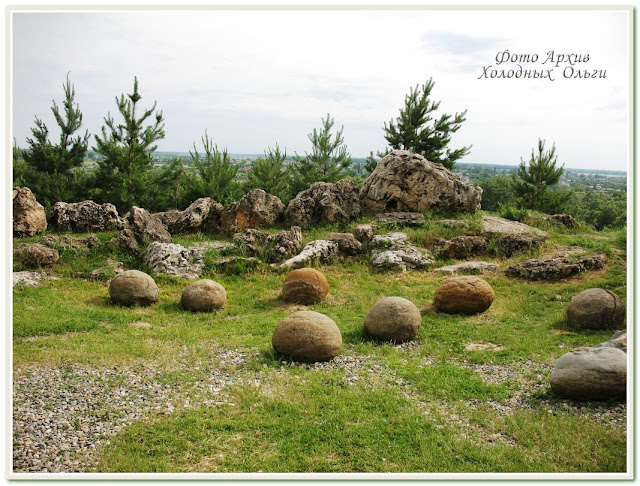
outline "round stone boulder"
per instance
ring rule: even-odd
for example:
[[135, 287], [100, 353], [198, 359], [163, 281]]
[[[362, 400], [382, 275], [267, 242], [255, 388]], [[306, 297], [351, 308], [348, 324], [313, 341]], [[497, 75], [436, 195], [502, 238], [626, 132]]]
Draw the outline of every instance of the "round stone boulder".
[[595, 348], [583, 347], [573, 350], [559, 358], [551, 374], [550, 382], [553, 392], [562, 397], [582, 401], [603, 401], [611, 399], [622, 399], [626, 396], [627, 354], [618, 348], [604, 347]]
[[306, 305], [310, 305], [322, 301], [327, 295], [329, 291], [329, 285], [326, 279], [322, 273], [312, 268], [303, 268], [292, 271], [285, 279], [282, 291], [282, 295], [285, 302]]
[[483, 312], [490, 307], [495, 297], [495, 292], [488, 282], [476, 276], [459, 276], [446, 279], [443, 283], [436, 291], [434, 297], [434, 306], [439, 311], [452, 314], [474, 314]]
[[112, 302], [118, 304], [128, 306], [136, 304], [146, 306], [156, 302], [159, 291], [154, 279], [146, 273], [136, 270], [128, 270], [119, 274], [110, 281], [109, 292]]
[[224, 308], [226, 304], [226, 291], [222, 285], [210, 279], [203, 279], [190, 283], [184, 290], [181, 297], [181, 302], [184, 308], [193, 312], [210, 312], [214, 310]]
[[619, 329], [624, 322], [625, 314], [625, 306], [621, 299], [614, 293], [608, 290], [597, 288], [592, 288], [584, 291], [573, 297], [568, 306], [567, 311], [567, 317], [570, 325], [583, 329], [604, 330]]
[[182, 293], [182, 297], [181, 301], [184, 308], [193, 312], [210, 312], [216, 309], [223, 309], [227, 302], [227, 293], [223, 286], [213, 280], [205, 279], [193, 282], [186, 286]]
[[334, 321], [325, 315], [312, 311], [298, 311], [283, 319], [277, 326], [272, 335], [272, 344], [275, 351], [283, 355], [288, 356], [297, 361], [308, 362], [328, 361], [337, 355], [342, 345], [342, 337], [339, 329]]
[[400, 342], [411, 340], [416, 336], [422, 321], [420, 312], [416, 306], [410, 301], [401, 297], [387, 297], [380, 300], [372, 306], [365, 317], [364, 326], [367, 332], [372, 336], [382, 340]]

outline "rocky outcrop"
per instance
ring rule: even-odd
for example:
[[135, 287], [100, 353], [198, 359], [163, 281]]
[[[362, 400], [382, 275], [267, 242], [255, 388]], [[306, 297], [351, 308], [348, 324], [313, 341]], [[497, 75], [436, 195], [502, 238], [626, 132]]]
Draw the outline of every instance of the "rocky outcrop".
[[499, 237], [497, 244], [498, 254], [508, 258], [529, 252], [542, 246], [543, 241], [540, 237], [524, 233], [515, 233], [513, 234], [506, 234]]
[[487, 238], [480, 236], [459, 236], [450, 240], [438, 239], [434, 242], [433, 252], [442, 258], [459, 259], [466, 259], [474, 256], [486, 254], [487, 250]]
[[335, 183], [317, 182], [308, 189], [299, 193], [289, 204], [285, 212], [285, 219], [289, 225], [297, 225], [303, 228], [308, 228], [316, 224], [325, 223], [337, 223], [346, 224], [355, 219], [360, 213], [360, 205], [358, 197], [358, 190], [350, 180], [343, 179]]
[[482, 191], [480, 187], [467, 184], [458, 176], [439, 164], [432, 163], [421, 156], [405, 150], [394, 150], [378, 162], [376, 168], [364, 183], [360, 191], [360, 201], [363, 211], [375, 213], [400, 211], [423, 212], [430, 210], [445, 211], [462, 211], [473, 212], [480, 209]]
[[29, 268], [38, 268], [51, 267], [58, 261], [59, 257], [58, 251], [42, 244], [35, 243], [29, 244], [24, 243], [16, 246], [13, 251], [13, 256], [15, 261]]
[[402, 226], [408, 226], [417, 227], [422, 226], [425, 220], [423, 213], [409, 212], [390, 212], [386, 213], [378, 214], [376, 218], [377, 222], [381, 224], [392, 224]]
[[543, 239], [547, 236], [546, 232], [523, 223], [518, 222], [499, 217], [491, 216], [482, 216], [482, 233], [489, 235], [499, 235], [528, 234], [536, 236]]
[[13, 234], [16, 236], [31, 236], [46, 231], [47, 225], [46, 214], [42, 205], [37, 202], [35, 197], [29, 188], [25, 187], [13, 187]]
[[111, 203], [98, 204], [91, 200], [87, 200], [76, 203], [56, 202], [52, 208], [50, 213], [49, 220], [51, 226], [60, 232], [99, 232], [112, 231], [123, 229], [124, 223], [119, 216], [116, 207]]
[[338, 243], [327, 240], [316, 240], [307, 244], [299, 254], [287, 260], [283, 264], [279, 265], [281, 269], [294, 269], [311, 266], [314, 262], [318, 262], [322, 263], [329, 262], [337, 258], [338, 254]]
[[156, 242], [150, 243], [143, 255], [143, 262], [150, 271], [155, 274], [161, 274], [188, 279], [196, 279], [200, 277], [204, 268], [203, 258], [205, 249], [200, 247], [186, 248], [178, 244]]
[[368, 247], [372, 248], [371, 259], [371, 265], [375, 268], [381, 270], [387, 270], [404, 272], [409, 268], [425, 268], [434, 263], [433, 255], [428, 251], [419, 249], [408, 242], [408, 236], [401, 232], [391, 233], [391, 234], [374, 236]]
[[590, 270], [603, 269], [607, 260], [606, 255], [602, 254], [579, 257], [573, 257], [565, 252], [546, 258], [532, 259], [510, 266], [505, 270], [505, 274], [510, 277], [520, 278], [528, 280], [557, 280], [565, 278]]
[[624, 322], [625, 316], [625, 306], [621, 299], [614, 293], [608, 290], [599, 288], [592, 288], [584, 291], [573, 297], [568, 306], [567, 311], [567, 318], [570, 325], [582, 329], [591, 329], [595, 330], [612, 329], [620, 328]]
[[126, 224], [125, 229], [121, 231], [117, 238], [117, 242], [124, 251], [133, 252], [138, 252], [142, 251], [151, 243], [155, 241], [163, 243], [171, 243], [171, 236], [166, 227], [158, 218], [152, 216], [144, 209], [133, 206], [129, 212], [124, 217]]
[[192, 203], [184, 211], [173, 210], [165, 212], [156, 213], [152, 215], [161, 221], [167, 228], [170, 234], [206, 232], [205, 233], [217, 232], [220, 229], [222, 213], [224, 209], [221, 204], [208, 197], [198, 199]]
[[248, 228], [267, 227], [271, 226], [281, 219], [285, 207], [279, 198], [268, 193], [261, 189], [256, 188], [252, 190], [243, 197], [239, 201], [235, 202], [223, 211], [221, 221], [221, 231], [225, 233], [231, 233]]

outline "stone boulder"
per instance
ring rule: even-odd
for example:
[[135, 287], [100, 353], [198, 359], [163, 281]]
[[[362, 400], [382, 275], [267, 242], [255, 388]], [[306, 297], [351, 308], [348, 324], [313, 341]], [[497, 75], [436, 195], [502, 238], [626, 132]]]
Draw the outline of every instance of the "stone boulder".
[[609, 341], [599, 344], [595, 348], [605, 347], [616, 348], [621, 350], [626, 353], [627, 351], [627, 334], [626, 330], [617, 330], [612, 336]]
[[116, 275], [120, 274], [126, 270], [123, 262], [107, 258], [104, 266], [94, 269], [90, 274], [90, 278], [94, 280], [103, 281], [107, 281], [111, 279]]
[[573, 350], [559, 358], [551, 374], [550, 381], [552, 391], [561, 397], [583, 401], [604, 401], [612, 399], [624, 399], [626, 395], [627, 354], [620, 349], [609, 347], [592, 348], [588, 347], [582, 347]]
[[87, 200], [76, 203], [56, 202], [51, 209], [49, 217], [49, 224], [59, 232], [75, 232], [79, 233], [90, 232], [100, 232], [113, 231], [123, 229], [124, 223], [119, 216], [116, 207], [111, 203], [98, 204], [91, 200]]
[[371, 265], [375, 268], [382, 270], [388, 270], [404, 272], [409, 268], [426, 268], [434, 263], [433, 255], [428, 251], [419, 249], [408, 242], [408, 237], [406, 233], [398, 232], [388, 234], [375, 236], [370, 242], [369, 247], [372, 248], [371, 257]]
[[305, 245], [299, 254], [287, 260], [279, 266], [282, 269], [294, 269], [309, 266], [314, 262], [323, 263], [331, 262], [337, 258], [339, 246], [337, 242], [326, 240], [315, 240]]
[[297, 225], [303, 228], [308, 228], [316, 224], [331, 223], [337, 223], [346, 224], [358, 217], [360, 213], [360, 205], [358, 197], [358, 190], [350, 180], [343, 179], [335, 183], [319, 182], [315, 183], [308, 189], [299, 193], [288, 205], [285, 212], [285, 219], [289, 225]]
[[497, 272], [499, 266], [498, 264], [482, 261], [469, 261], [452, 265], [444, 266], [433, 270], [440, 273], [452, 275], [456, 274], [465, 275], [477, 275], [488, 274]]
[[362, 253], [362, 243], [356, 239], [354, 235], [350, 233], [329, 233], [329, 240], [338, 243], [338, 249], [339, 253], [345, 255], [349, 256], [353, 256]]
[[364, 323], [365, 330], [372, 336], [379, 339], [387, 341], [403, 342], [414, 339], [418, 332], [422, 319], [419, 309], [410, 301], [401, 297], [387, 297], [380, 300], [370, 308], [365, 318]]
[[142, 251], [151, 243], [155, 241], [163, 243], [171, 243], [172, 239], [165, 225], [157, 218], [152, 216], [144, 209], [133, 206], [129, 212], [124, 217], [126, 224], [125, 229], [121, 231], [117, 238], [118, 245], [125, 251], [132, 252], [138, 252]]
[[547, 258], [533, 259], [527, 260], [511, 266], [505, 270], [505, 274], [510, 277], [519, 278], [535, 281], [538, 280], [557, 280], [565, 278], [590, 270], [603, 269], [608, 257], [603, 254], [579, 257], [572, 257], [564, 252]]
[[217, 282], [209, 279], [203, 279], [191, 283], [185, 288], [181, 296], [181, 302], [184, 308], [193, 312], [210, 312], [217, 309], [223, 309], [226, 305], [226, 292], [223, 286]]
[[12, 277], [12, 287], [20, 286], [29, 287], [34, 287], [38, 286], [42, 283], [47, 280], [57, 280], [57, 278], [40, 272], [24, 271], [18, 272], [13, 272]]
[[570, 229], [577, 227], [577, 222], [573, 216], [566, 214], [555, 214], [544, 217], [544, 219], [553, 223], [560, 226], [563, 226]]
[[329, 291], [329, 285], [324, 275], [320, 272], [312, 268], [300, 268], [290, 273], [285, 279], [282, 291], [282, 297], [285, 302], [306, 305], [314, 304], [323, 301], [326, 297]]
[[270, 227], [282, 218], [285, 207], [280, 198], [265, 192], [264, 190], [256, 188], [252, 190], [238, 201], [233, 203], [222, 212], [221, 225], [221, 231], [225, 233], [233, 233], [247, 228], [266, 227]]
[[143, 254], [143, 261], [146, 267], [154, 274], [162, 274], [187, 279], [196, 279], [200, 277], [204, 268], [204, 264], [203, 260], [205, 249], [201, 247], [194, 247], [186, 248], [179, 244], [167, 243], [162, 243], [157, 241], [151, 243], [146, 249]]
[[253, 256], [263, 256], [268, 263], [280, 261], [285, 258], [289, 258], [294, 256], [299, 253], [302, 247], [302, 235], [300, 227], [294, 226], [289, 230], [271, 234], [263, 231], [252, 229], [245, 229], [243, 232], [234, 234], [234, 241], [243, 248], [248, 255]]
[[277, 353], [290, 357], [297, 361], [306, 362], [312, 362], [327, 361], [338, 355], [342, 344], [342, 338], [339, 328], [333, 320], [322, 314], [311, 311], [300, 311], [292, 314], [281, 321], [277, 326], [272, 335], [272, 346]]
[[357, 240], [364, 244], [368, 244], [373, 238], [377, 234], [378, 226], [374, 224], [361, 224], [356, 227], [354, 231], [354, 235]]
[[438, 239], [434, 242], [434, 252], [442, 258], [457, 259], [465, 259], [476, 256], [485, 254], [487, 251], [487, 238], [480, 236], [459, 236], [450, 240]]
[[440, 164], [432, 163], [420, 155], [404, 150], [394, 150], [378, 162], [376, 168], [365, 181], [360, 191], [360, 201], [363, 211], [375, 213], [400, 211], [419, 212], [423, 213], [428, 210], [447, 211], [461, 211], [474, 212], [480, 209], [482, 189], [464, 182], [460, 176], [450, 171]]
[[13, 256], [15, 261], [29, 268], [35, 268], [52, 267], [59, 259], [59, 255], [58, 251], [42, 244], [34, 243], [28, 244], [24, 243], [16, 246], [13, 250]]
[[114, 304], [129, 306], [136, 305], [147, 306], [157, 301], [159, 290], [153, 278], [147, 274], [136, 270], [129, 270], [116, 275], [111, 281], [109, 287], [109, 292], [111, 300]]
[[409, 212], [390, 212], [377, 215], [376, 220], [381, 224], [392, 224], [402, 226], [407, 226], [418, 227], [423, 225], [425, 220], [423, 213]]
[[193, 233], [202, 232], [209, 233], [219, 231], [223, 209], [223, 205], [208, 197], [198, 199], [193, 202], [183, 211], [173, 210], [165, 212], [155, 213], [152, 216], [159, 220], [166, 226], [169, 233]]
[[543, 239], [547, 237], [547, 233], [544, 231], [520, 222], [514, 221], [499, 217], [491, 216], [482, 216], [482, 233], [489, 235], [524, 234], [530, 234]]
[[459, 276], [447, 278], [443, 283], [436, 291], [434, 295], [434, 307], [439, 311], [451, 314], [474, 314], [483, 312], [490, 307], [495, 297], [495, 292], [488, 282], [476, 276]]
[[98, 246], [102, 243], [96, 235], [91, 235], [81, 238], [73, 238], [66, 235], [57, 236], [51, 235], [42, 236], [42, 240], [45, 245], [55, 249], [74, 250], [88, 250]]
[[595, 330], [612, 329], [617, 329], [623, 325], [625, 317], [625, 306], [621, 299], [614, 293], [608, 290], [599, 288], [592, 288], [584, 291], [573, 297], [568, 306], [567, 311], [567, 317], [570, 325], [581, 329], [591, 329]]
[[543, 242], [540, 237], [525, 233], [519, 234], [505, 234], [499, 237], [497, 241], [498, 254], [507, 258], [526, 253], [541, 247]]
[[46, 231], [47, 225], [46, 214], [42, 205], [37, 202], [35, 197], [28, 187], [13, 187], [13, 234], [16, 236], [31, 236]]

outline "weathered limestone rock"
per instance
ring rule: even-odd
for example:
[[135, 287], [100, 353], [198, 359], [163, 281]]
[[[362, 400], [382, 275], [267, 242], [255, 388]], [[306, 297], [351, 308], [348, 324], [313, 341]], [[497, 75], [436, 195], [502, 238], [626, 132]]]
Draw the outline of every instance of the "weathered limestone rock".
[[377, 225], [373, 224], [360, 224], [355, 228], [354, 233], [355, 238], [359, 241], [364, 244], [368, 244], [373, 238], [376, 234], [378, 229]]
[[338, 245], [338, 249], [339, 253], [344, 255], [351, 256], [359, 254], [362, 252], [362, 243], [357, 240], [353, 234], [349, 233], [331, 233], [327, 236], [329, 236], [330, 241], [335, 241]]
[[314, 262], [329, 262], [337, 258], [338, 252], [338, 243], [327, 240], [315, 240], [304, 246], [301, 253], [287, 260], [279, 266], [282, 269], [294, 269], [309, 266]]
[[37, 202], [35, 197], [29, 188], [25, 187], [13, 187], [13, 234], [17, 236], [31, 236], [46, 231], [47, 225], [46, 214], [42, 205]]
[[370, 308], [365, 318], [364, 327], [369, 334], [379, 339], [389, 341], [402, 342], [414, 339], [418, 332], [422, 319], [419, 309], [410, 301], [401, 297], [387, 297], [380, 300]]
[[360, 192], [360, 200], [363, 211], [378, 213], [382, 212], [403, 211], [424, 212], [428, 210], [464, 211], [473, 212], [480, 209], [482, 189], [465, 183], [460, 177], [439, 164], [434, 164], [421, 156], [405, 150], [394, 150], [378, 162], [377, 167], [365, 181]]
[[443, 219], [441, 220], [435, 221], [435, 223], [447, 228], [460, 229], [469, 229], [469, 223], [464, 220]]
[[575, 349], [559, 358], [551, 374], [550, 381], [552, 391], [562, 397], [582, 401], [603, 401], [611, 399], [624, 399], [626, 395], [627, 355], [620, 349], [609, 347], [592, 348], [583, 347]]
[[44, 245], [36, 243], [28, 244], [24, 243], [16, 246], [13, 251], [13, 256], [15, 261], [20, 263], [27, 267], [32, 268], [52, 267], [59, 260], [59, 255], [58, 251]]
[[124, 264], [123, 262], [114, 260], [108, 257], [104, 266], [93, 270], [90, 275], [91, 279], [102, 281], [107, 281], [111, 279], [115, 276], [125, 271]]
[[504, 235], [509, 234], [530, 234], [538, 237], [544, 239], [548, 234], [544, 231], [533, 227], [520, 222], [508, 220], [504, 218], [492, 216], [482, 216], [482, 232], [489, 235], [496, 234]]
[[157, 301], [159, 290], [153, 278], [145, 273], [135, 270], [129, 270], [116, 275], [111, 281], [109, 287], [109, 294], [113, 303], [128, 306], [136, 304], [146, 306]]
[[320, 302], [325, 299], [329, 291], [329, 285], [326, 279], [322, 273], [312, 268], [302, 268], [292, 271], [285, 279], [282, 291], [283, 301], [290, 303], [295, 303], [305, 305], [309, 305]]
[[150, 244], [143, 254], [143, 262], [150, 271], [155, 274], [163, 274], [188, 279], [196, 279], [200, 277], [204, 268], [203, 258], [205, 250], [201, 247], [194, 247], [186, 248], [178, 244], [168, 243], [162, 243], [157, 241]]
[[184, 308], [193, 312], [210, 312], [217, 309], [223, 309], [226, 305], [226, 291], [222, 285], [210, 279], [203, 279], [191, 283], [184, 289], [181, 298], [181, 302]]
[[171, 243], [171, 236], [162, 222], [157, 218], [153, 217], [144, 209], [133, 206], [129, 212], [125, 215], [126, 227], [120, 233], [117, 238], [117, 242], [123, 250], [131, 252], [137, 252], [142, 250], [149, 244], [155, 241], [163, 243]]
[[283, 212], [285, 208], [281, 200], [277, 197], [267, 193], [264, 190], [255, 188], [238, 201], [233, 203], [222, 213], [221, 226], [221, 230], [226, 233], [231, 233], [248, 228], [265, 227], [270, 227], [282, 218]]
[[566, 214], [556, 214], [550, 215], [545, 217], [544, 219], [561, 226], [571, 229], [575, 228], [577, 226], [577, 222], [573, 216]]
[[433, 271], [451, 275], [457, 274], [464, 275], [477, 275], [488, 274], [497, 272], [499, 266], [498, 264], [482, 261], [470, 261], [442, 267], [435, 269]]
[[443, 258], [460, 259], [464, 259], [485, 254], [487, 251], [487, 238], [480, 236], [459, 236], [450, 240], [438, 239], [434, 242], [434, 252]]
[[184, 211], [174, 210], [152, 214], [152, 216], [160, 220], [171, 234], [204, 232], [207, 233], [219, 231], [221, 220], [221, 216], [224, 208], [221, 204], [208, 197], [198, 199], [192, 202]]
[[58, 278], [40, 272], [24, 271], [18, 272], [13, 272], [12, 277], [12, 287], [20, 286], [33, 287], [39, 286], [42, 283], [47, 280], [55, 280]]
[[408, 243], [408, 236], [400, 231], [385, 235], [377, 235], [370, 242], [369, 247], [373, 249], [371, 255], [371, 263], [373, 267], [382, 270], [405, 271], [409, 268], [425, 268], [434, 263], [433, 255], [428, 251], [420, 249]]
[[319, 223], [348, 223], [357, 217], [360, 213], [360, 205], [358, 197], [358, 190], [350, 180], [343, 179], [335, 183], [317, 182], [308, 189], [299, 193], [289, 204], [285, 212], [285, 219], [288, 224], [297, 225], [303, 228], [308, 228]]
[[549, 258], [528, 260], [511, 266], [505, 270], [505, 274], [510, 277], [520, 278], [528, 280], [557, 280], [569, 277], [585, 271], [603, 268], [607, 260], [606, 255], [602, 254], [590, 256], [572, 258], [564, 252]]
[[116, 207], [111, 203], [98, 204], [91, 200], [86, 200], [76, 203], [56, 202], [51, 210], [49, 220], [51, 226], [60, 232], [101, 232], [118, 230], [124, 228], [124, 223], [119, 216]]
[[248, 255], [255, 256], [261, 255], [265, 257], [268, 263], [279, 261], [283, 259], [292, 257], [299, 253], [302, 247], [302, 236], [300, 227], [295, 226], [287, 231], [282, 231], [272, 235], [263, 231], [252, 229], [246, 229], [241, 233], [234, 234], [234, 240], [243, 247]]
[[288, 356], [297, 361], [308, 362], [328, 361], [338, 354], [342, 345], [342, 337], [339, 329], [333, 320], [322, 314], [311, 311], [298, 311], [287, 317], [278, 324], [272, 336], [272, 344], [275, 351], [283, 355]]
[[490, 307], [495, 297], [495, 292], [488, 282], [476, 276], [460, 276], [447, 278], [444, 282], [436, 291], [434, 295], [434, 305], [437, 310], [452, 314], [474, 314], [483, 312]]
[[45, 245], [56, 249], [58, 248], [75, 250], [79, 249], [86, 250], [99, 246], [101, 242], [96, 235], [92, 235], [82, 238], [74, 238], [64, 235], [60, 236], [48, 235], [42, 237], [42, 240]]
[[592, 288], [584, 291], [573, 297], [568, 306], [567, 311], [567, 317], [570, 325], [583, 329], [591, 329], [598, 330], [619, 328], [624, 323], [625, 315], [625, 306], [621, 299], [614, 293], [608, 290], [599, 288]]
[[411, 212], [390, 212], [377, 215], [376, 220], [381, 224], [394, 224], [404, 226], [418, 227], [423, 225], [425, 219], [423, 213]]
[[605, 347], [616, 348], [621, 350], [627, 354], [627, 334], [626, 330], [617, 330], [612, 336], [609, 341], [602, 343], [598, 344], [595, 348]]
[[506, 234], [500, 237], [497, 242], [498, 251], [499, 255], [509, 258], [518, 255], [526, 253], [534, 249], [540, 248], [542, 245], [542, 239], [534, 235], [522, 233], [523, 234]]

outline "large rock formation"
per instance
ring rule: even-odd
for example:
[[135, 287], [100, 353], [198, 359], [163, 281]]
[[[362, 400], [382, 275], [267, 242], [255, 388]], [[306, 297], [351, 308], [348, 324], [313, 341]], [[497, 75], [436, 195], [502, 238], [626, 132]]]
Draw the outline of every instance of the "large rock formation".
[[289, 204], [285, 212], [286, 223], [308, 228], [317, 223], [348, 223], [357, 217], [360, 213], [360, 205], [358, 197], [358, 190], [350, 180], [343, 179], [335, 183], [317, 182], [308, 189], [299, 193]]
[[337, 242], [326, 240], [315, 240], [306, 244], [299, 254], [287, 260], [279, 266], [282, 269], [295, 269], [310, 266], [316, 262], [329, 262], [337, 258], [339, 246]]
[[171, 236], [166, 227], [158, 218], [152, 216], [144, 209], [133, 206], [129, 212], [125, 215], [126, 227], [120, 233], [117, 238], [117, 242], [123, 250], [131, 252], [138, 252], [144, 250], [146, 246], [155, 241], [166, 243], [171, 243]]
[[35, 197], [29, 188], [25, 187], [15, 187], [13, 190], [13, 233], [17, 236], [31, 236], [45, 231], [47, 227], [46, 214], [42, 205], [37, 202]]
[[208, 197], [198, 199], [183, 211], [173, 210], [154, 214], [153, 216], [159, 219], [166, 226], [169, 233], [195, 233], [200, 231], [205, 232], [214, 232], [219, 230], [221, 222], [222, 213], [224, 208], [221, 204]]
[[265, 227], [269, 227], [281, 219], [285, 207], [279, 198], [264, 191], [264, 190], [256, 188], [251, 191], [238, 201], [233, 203], [222, 212], [221, 226], [221, 230], [226, 233], [231, 233], [248, 228]]
[[112, 231], [124, 228], [124, 223], [119, 217], [116, 207], [111, 203], [98, 204], [91, 200], [86, 200], [76, 203], [56, 202], [51, 210], [49, 218], [50, 225], [60, 232], [97, 232]]
[[194, 247], [186, 248], [178, 244], [156, 242], [151, 243], [144, 252], [143, 257], [144, 263], [149, 270], [156, 274], [161, 274], [188, 279], [195, 279], [201, 276], [204, 267], [203, 257], [205, 249], [201, 247]]
[[404, 150], [394, 150], [378, 162], [376, 168], [364, 183], [360, 192], [360, 201], [363, 211], [378, 213], [399, 211], [422, 212], [430, 210], [464, 211], [473, 212], [480, 209], [482, 191], [480, 187], [467, 184], [458, 176], [439, 164], [432, 163], [420, 155]]

